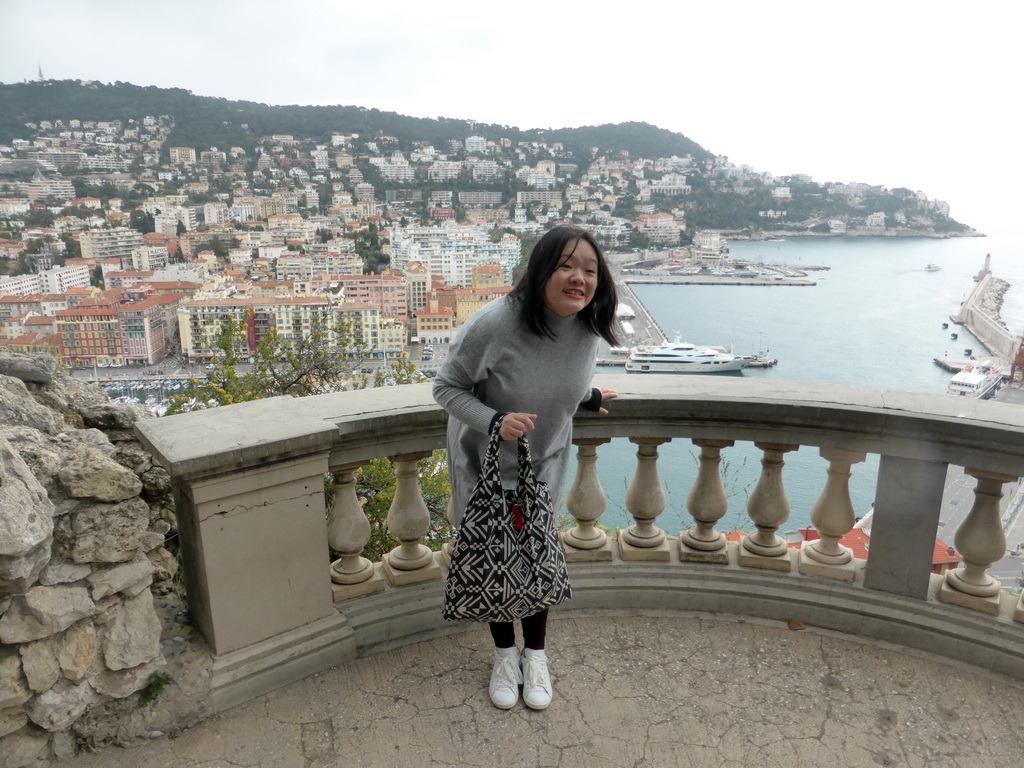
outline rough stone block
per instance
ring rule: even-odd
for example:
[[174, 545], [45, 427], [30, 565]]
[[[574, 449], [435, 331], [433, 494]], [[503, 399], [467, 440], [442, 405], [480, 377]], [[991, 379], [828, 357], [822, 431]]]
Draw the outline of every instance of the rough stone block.
[[65, 630], [77, 621], [94, 613], [95, 605], [84, 587], [64, 586], [39, 586], [13, 600], [11, 606], [0, 620], [0, 643], [23, 643], [49, 636]]

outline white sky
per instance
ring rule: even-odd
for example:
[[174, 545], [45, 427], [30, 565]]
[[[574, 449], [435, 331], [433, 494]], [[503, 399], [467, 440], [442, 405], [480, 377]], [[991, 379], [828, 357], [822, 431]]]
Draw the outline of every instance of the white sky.
[[598, 3], [522, 0], [514, 3], [456, 0], [433, 4], [408, 0], [372, 3], [337, 0], [173, 0], [0, 0], [0, 83], [35, 78], [40, 63], [45, 77], [187, 88], [196, 94], [277, 104], [338, 104], [366, 106], [421, 117], [451, 117], [530, 128], [641, 121], [682, 133], [711, 151], [776, 174], [809, 173], [818, 181], [857, 181], [918, 189], [952, 204], [952, 216], [989, 233], [1024, 228], [1015, 212], [1024, 159], [1020, 145], [1019, 84], [1024, 56], [1012, 3], [897, 0], [833, 3], [805, 0], [719, 0], [713, 3]]

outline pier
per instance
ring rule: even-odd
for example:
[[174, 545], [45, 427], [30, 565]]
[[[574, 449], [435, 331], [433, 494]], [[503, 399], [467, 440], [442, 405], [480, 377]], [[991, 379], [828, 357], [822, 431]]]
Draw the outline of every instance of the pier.
[[[995, 278], [990, 268], [990, 256], [987, 254], [984, 266], [976, 279], [977, 283], [974, 289], [955, 314], [950, 316], [951, 321], [964, 327], [978, 339], [995, 359], [987, 362], [1008, 373], [1010, 365], [1022, 343], [1022, 337], [1011, 333], [1004, 325], [998, 314], [1002, 293], [1006, 290], [1006, 283]], [[974, 361], [966, 361], [965, 365]]]
[[784, 277], [767, 279], [760, 277], [740, 278], [729, 276], [707, 275], [629, 275], [625, 282], [636, 284], [681, 285], [747, 286], [765, 287], [786, 286], [812, 286], [817, 285], [815, 281]]
[[[619, 303], [629, 305], [635, 313], [635, 318], [628, 320], [634, 331], [632, 336], [622, 339], [623, 346], [630, 347], [640, 344], [660, 345], [667, 338], [664, 332], [651, 315], [647, 309], [627, 284], [622, 282], [616, 282]], [[613, 354], [608, 344], [602, 341], [599, 350], [597, 364], [604, 366], [625, 366], [625, 354]], [[624, 335], [620, 326], [620, 335]]]

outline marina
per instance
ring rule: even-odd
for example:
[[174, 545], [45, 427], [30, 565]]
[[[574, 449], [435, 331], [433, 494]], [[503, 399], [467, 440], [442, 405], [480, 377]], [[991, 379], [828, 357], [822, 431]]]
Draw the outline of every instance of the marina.
[[[720, 375], [813, 381], [946, 395], [951, 376], [966, 365], [1003, 364], [1009, 370], [1009, 357], [989, 353], [977, 335], [992, 331], [978, 327], [981, 314], [960, 319], [962, 309], [981, 304], [981, 292], [971, 301], [986, 251], [1000, 252], [1000, 242], [879, 238], [795, 238], [785, 241], [729, 242], [731, 254], [745, 260], [829, 267], [815, 272], [817, 286], [808, 291], [752, 291], [729, 285], [678, 285], [655, 282], [617, 284], [621, 300], [634, 308], [633, 339], [622, 344], [656, 343], [679, 334], [703, 346], [722, 345], [741, 354], [777, 359], [776, 366], [748, 366], [742, 370]], [[694, 447], [687, 441], [673, 441], [659, 447], [667, 505], [658, 525], [668, 531], [688, 525], [684, 500], [698, 470]], [[730, 507], [722, 523], [722, 530], [749, 525], [743, 510], [757, 480], [761, 457], [751, 444], [739, 443], [723, 452], [722, 470]], [[637, 448], [627, 441], [614, 440], [601, 450], [597, 468], [608, 499], [603, 523], [612, 527], [632, 524], [624, 501]], [[786, 455], [784, 473], [796, 487], [812, 489], [789, 497], [790, 515], [786, 530], [807, 527], [823, 467], [817, 451], [802, 449]], [[991, 270], [1012, 285], [999, 312], [1007, 327], [1024, 329], [1024, 263], [993, 256]], [[940, 537], [951, 542], [961, 514], [969, 509], [973, 483], [959, 468], [950, 467]], [[856, 515], [866, 514], [874, 499], [878, 456], [870, 455], [852, 470], [850, 492]], [[1003, 500], [1008, 540], [1024, 541], [1024, 515], [1013, 514], [1008, 498]], [[624, 359], [605, 350], [598, 362], [598, 372], [623, 371]], [[1004, 384], [993, 399], [1024, 404], [1024, 389]], [[1006, 570], [1017, 575], [1021, 558], [1007, 558]], [[941, 271], [925, 271], [928, 262], [942, 266]]]

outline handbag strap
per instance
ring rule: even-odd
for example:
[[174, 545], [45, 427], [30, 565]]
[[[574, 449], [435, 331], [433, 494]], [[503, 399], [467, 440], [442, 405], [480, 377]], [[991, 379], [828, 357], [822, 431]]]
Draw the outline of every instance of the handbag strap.
[[[501, 440], [500, 435], [500, 430], [504, 417], [496, 421], [492, 427], [490, 437], [481, 467], [482, 476], [496, 481], [497, 485], [500, 486], [500, 471], [499, 456]], [[528, 440], [524, 435], [518, 438], [518, 486], [523, 487], [536, 483], [536, 477], [532, 462], [532, 458]]]

